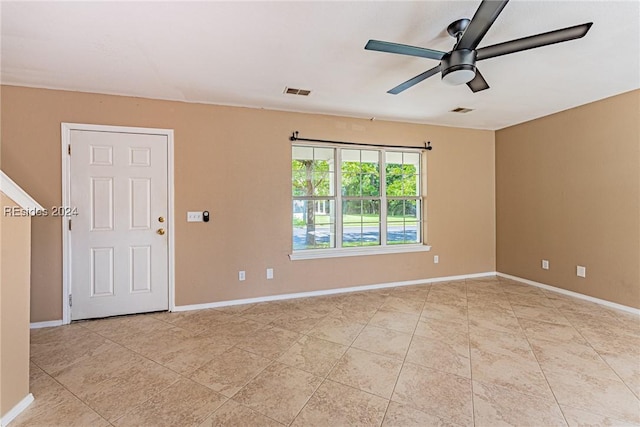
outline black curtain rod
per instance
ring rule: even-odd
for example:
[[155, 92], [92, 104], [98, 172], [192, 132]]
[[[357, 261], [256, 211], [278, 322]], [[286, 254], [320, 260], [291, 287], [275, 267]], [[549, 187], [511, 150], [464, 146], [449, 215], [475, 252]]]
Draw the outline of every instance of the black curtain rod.
[[289, 139], [292, 141], [301, 141], [316, 142], [336, 144], [344, 145], [361, 146], [383, 147], [392, 148], [403, 148], [412, 149], [433, 150], [430, 141], [424, 143], [424, 147], [410, 146], [384, 145], [386, 144], [359, 143], [339, 141], [326, 140], [318, 139], [304, 138], [298, 137], [299, 131], [294, 131]]

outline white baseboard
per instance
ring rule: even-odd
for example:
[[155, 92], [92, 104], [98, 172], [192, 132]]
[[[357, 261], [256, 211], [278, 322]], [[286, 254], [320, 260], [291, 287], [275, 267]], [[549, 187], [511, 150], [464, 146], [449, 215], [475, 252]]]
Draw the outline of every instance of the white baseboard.
[[241, 299], [199, 304], [176, 306], [173, 311], [187, 311], [238, 305], [283, 300], [347, 293], [396, 287], [416, 285], [441, 282], [485, 277], [496, 276], [496, 272], [485, 272], [471, 274], [423, 279], [408, 281], [383, 283], [381, 284], [365, 285], [345, 288], [337, 288], [325, 290], [295, 293], [283, 294], [269, 296]]
[[36, 322], [30, 323], [30, 329], [37, 329], [41, 328], [54, 327], [63, 325], [63, 321], [61, 320], [52, 320], [54, 321], [50, 321]]
[[0, 420], [0, 426], [5, 427], [26, 409], [34, 400], [34, 396], [30, 393], [24, 398], [10, 410], [5, 414], [4, 414]]
[[511, 275], [497, 272], [497, 276], [506, 278], [551, 291], [570, 296], [595, 303], [608, 307], [631, 313], [636, 315], [640, 315], [640, 309], [638, 309], [620, 304], [579, 293], [541, 283]]

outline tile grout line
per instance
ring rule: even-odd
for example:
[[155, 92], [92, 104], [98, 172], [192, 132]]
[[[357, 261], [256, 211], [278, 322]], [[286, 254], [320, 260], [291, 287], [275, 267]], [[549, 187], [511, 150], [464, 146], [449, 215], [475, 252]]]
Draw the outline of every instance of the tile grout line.
[[[227, 398], [227, 401], [231, 400], [236, 403], [251, 410], [252, 411], [276, 422], [280, 424], [284, 424], [277, 420], [255, 409], [248, 406], [243, 403], [233, 399], [239, 393], [250, 383], [266, 370], [269, 367], [278, 362], [270, 358], [270, 363], [260, 370], [239, 388], [232, 396]], [[221, 406], [212, 412], [207, 418], [212, 415], [219, 410]], [[239, 350], [246, 351], [242, 349], [238, 347]]]
[[559, 402], [555, 392], [554, 392], [553, 388], [549, 382], [546, 374], [535, 352], [527, 334], [526, 335], [526, 331], [521, 324], [520, 318], [516, 316], [519, 325], [523, 331], [524, 338], [525, 338], [529, 346], [529, 348], [535, 359], [539, 369], [547, 385], [553, 396], [557, 406], [561, 413], [564, 421], [567, 426], [569, 426], [569, 423]]
[[[507, 298], [507, 302], [509, 303], [511, 311], [512, 311], [524, 338], [527, 342], [529, 349], [531, 353], [534, 357], [539, 368], [554, 398], [559, 409], [561, 409], [554, 392], [550, 385], [533, 349], [524, 329], [520, 323], [521, 318], [517, 316], [511, 306], [511, 300], [509, 297], [509, 293], [506, 293]], [[543, 396], [535, 393], [529, 392], [525, 392], [518, 390], [513, 390], [510, 386], [493, 384], [492, 382], [488, 382], [487, 385], [493, 385], [511, 391], [528, 396], [539, 398], [543, 398]], [[503, 334], [513, 335], [513, 332], [495, 331]], [[493, 330], [486, 328], [482, 327], [482, 329]], [[506, 294], [503, 290], [501, 294]], [[483, 380], [478, 382], [485, 383]], [[522, 320], [531, 320], [526, 318]], [[564, 413], [561, 412], [564, 419]], [[565, 422], [568, 426], [568, 424], [565, 418]], [[551, 323], [549, 322], [543, 322], [546, 323]]]
[[[375, 313], [369, 318], [367, 322], [354, 339], [349, 346], [349, 347], [345, 353], [346, 354], [350, 348], [351, 349], [353, 344], [357, 339], [365, 328], [370, 325], [371, 319], [373, 319], [380, 309], [384, 304], [388, 298], [388, 294], [384, 299], [382, 303], [377, 307]], [[387, 401], [387, 405], [384, 413], [382, 417], [380, 423], [380, 427], [383, 423], [391, 401], [391, 398], [395, 389], [395, 383], [394, 386], [394, 390], [392, 390], [391, 395]], [[396, 383], [402, 369], [402, 365], [400, 371], [398, 374], [398, 378], [396, 378]], [[334, 366], [332, 370], [336, 367]], [[408, 352], [408, 347], [407, 350]], [[406, 358], [406, 353], [405, 356]]]
[[[92, 407], [86, 402], [74, 393], [61, 383], [54, 377], [48, 372], [43, 369], [43, 368], [30, 358], [30, 362], [37, 366], [39, 369], [53, 381], [59, 385], [68, 392], [82, 404], [88, 408], [97, 415], [104, 420], [110, 425], [114, 425], [110, 421]], [[59, 405], [55, 405], [55, 408], [63, 404], [61, 403], [57, 404]]]
[[[432, 288], [430, 285], [426, 296], [424, 299], [420, 313], [412, 334], [411, 333], [411, 338], [403, 359], [401, 367], [393, 387], [392, 391], [388, 400], [387, 407], [382, 418], [381, 426], [386, 418], [393, 396], [406, 361], [407, 356], [413, 342], [415, 336], [415, 332], [419, 324], [422, 312], [425, 306]], [[441, 419], [443, 418], [437, 417]]]
[[[334, 362], [330, 369], [327, 370], [327, 372], [320, 383], [310, 395], [309, 397], [302, 406], [293, 419], [288, 425], [292, 425], [305, 408], [309, 402], [317, 392], [322, 385], [327, 381], [332, 381], [327, 379], [335, 367], [344, 357], [350, 348], [353, 343], [366, 327], [369, 323], [370, 319], [363, 326], [358, 333], [347, 347], [347, 348], [340, 358]], [[323, 320], [330, 316], [330, 313], [322, 319]], [[314, 325], [309, 331], [316, 327]], [[320, 323], [321, 319], [316, 325]], [[359, 323], [358, 321], [353, 323]], [[321, 338], [313, 337], [319, 339]], [[336, 306], [336, 310], [338, 309]]]
[[[229, 401], [231, 401], [267, 418], [272, 420], [277, 423], [282, 424], [278, 421], [265, 414], [262, 413], [244, 404], [233, 399], [237, 394], [241, 391], [252, 381], [256, 378], [270, 366], [274, 365], [277, 361], [277, 360], [265, 357], [241, 348], [234, 344], [234, 345], [221, 354], [229, 351], [234, 348], [263, 358], [269, 360], [269, 363], [265, 367], [260, 369], [248, 380], [230, 397], [215, 390], [206, 385], [199, 382], [194, 379], [190, 380], [213, 391], [226, 399], [224, 403], [210, 413], [205, 417], [205, 421], [214, 414]], [[216, 358], [215, 357], [195, 370], [194, 373]]]
[[469, 357], [470, 380], [471, 390], [472, 419], [473, 426], [476, 427], [475, 412], [475, 396], [474, 389], [473, 370], [471, 346], [471, 332], [469, 314], [469, 298], [468, 291], [469, 287], [465, 280], [466, 309], [467, 327], [467, 334]]
[[[303, 333], [301, 332], [292, 331], [288, 329], [273, 325], [271, 325], [272, 322], [284, 316], [284, 314], [279, 316], [274, 320], [264, 325], [266, 326], [270, 326], [285, 330], [289, 332], [297, 333], [300, 337], [295, 340], [285, 351], [278, 355], [276, 359], [267, 358], [271, 363], [257, 373], [238, 390], [233, 396], [236, 395], [270, 366], [278, 363], [289, 368], [297, 369], [301, 371], [312, 375], [318, 377], [316, 374], [297, 367], [288, 365], [277, 360], [284, 355], [304, 337], [310, 337], [320, 339], [309, 335], [307, 333], [323, 320], [330, 316], [333, 310], [317, 320], [314, 326]], [[336, 361], [329, 370], [320, 383], [314, 390], [288, 425], [292, 424], [310, 400], [327, 378], [330, 372], [338, 361]], [[264, 357], [248, 350], [237, 347], [239, 350], [246, 351], [257, 356]], [[254, 409], [248, 408], [270, 419], [274, 419], [260, 412]], [[234, 402], [238, 403], [244, 406], [243, 404], [234, 400]], [[279, 421], [275, 420], [274, 421], [279, 423]], [[324, 340], [330, 342], [332, 341]]]
[[[196, 380], [194, 379], [186, 378], [196, 383], [206, 387], [218, 394], [229, 399], [231, 399], [250, 382], [263, 372], [267, 368], [273, 364], [275, 360], [265, 357], [241, 348], [234, 345], [218, 356], [220, 356], [225, 353], [233, 349], [237, 349], [265, 359], [269, 360], [269, 363], [265, 367], [260, 369], [246, 382], [230, 397], [227, 396]], [[215, 357], [210, 360], [192, 372], [194, 374], [201, 369], [206, 365], [215, 359]]]
[[[604, 359], [591, 343], [574, 324], [565, 314], [565, 311], [571, 312], [571, 310], [559, 308], [554, 299], [548, 296], [544, 289], [542, 289], [542, 296], [551, 303], [551, 306], [545, 306], [541, 308], [551, 308], [555, 310], [570, 323], [567, 325], [560, 324], [548, 321], [532, 319], [516, 316], [518, 323], [522, 329], [521, 320], [532, 320], [553, 325], [568, 326], [572, 328], [582, 337], [585, 342], [614, 373], [620, 380], [631, 392], [636, 398], [638, 398], [630, 387]], [[566, 416], [549, 381], [545, 372], [535, 352], [527, 334], [525, 332], [524, 336], [528, 343], [545, 380], [547, 383], [564, 419], [565, 423], [569, 424]], [[577, 409], [605, 417], [610, 417], [606, 414], [588, 411], [578, 408]], [[562, 299], [575, 305], [575, 298], [570, 296], [568, 299]], [[551, 342], [555, 344], [556, 340], [549, 340]], [[567, 407], [575, 407], [570, 405], [564, 405]], [[511, 305], [511, 300], [508, 301]]]
[[640, 397], [636, 393], [618, 373], [602, 356], [600, 353], [586, 337], [582, 333], [579, 329], [574, 326], [571, 320], [567, 319], [571, 325], [580, 335], [588, 345], [598, 356], [598, 358], [606, 364], [616, 376], [634, 396], [640, 401]]
[[[178, 372], [173, 369], [151, 359], [135, 350], [132, 349], [118, 342], [106, 337], [98, 332], [92, 330], [88, 328], [84, 328], [91, 332], [103, 338], [108, 341], [113, 343], [129, 351], [130, 351], [162, 368], [166, 369], [174, 373], [180, 377], [168, 385], [149, 397], [149, 398], [143, 401], [136, 405], [128, 411], [113, 420], [114, 422], [120, 419], [133, 412], [136, 408], [140, 407], [162, 393], [169, 388], [174, 385], [182, 379], [189, 381], [197, 382], [192, 380], [185, 375]], [[219, 393], [214, 390], [212, 391], [228, 400], [227, 397]], [[169, 322], [164, 322], [170, 324], [174, 327], [186, 330]], [[154, 320], [163, 321], [159, 319], [154, 318]], [[206, 362], [205, 364], [210, 362], [213, 358]], [[112, 425], [113, 425], [108, 419], [107, 421]]]
[[[327, 381], [336, 382], [336, 383], [371, 395], [379, 398], [382, 397], [357, 388], [337, 381], [332, 381], [329, 376], [339, 362], [344, 358], [348, 351], [352, 348], [357, 349], [351, 345], [353, 344], [364, 330], [369, 324], [371, 320], [379, 310], [382, 305], [384, 305], [384, 301], [378, 305], [373, 315], [369, 317], [366, 323], [363, 324], [359, 322], [351, 322], [354, 323], [361, 324], [362, 326], [355, 337], [351, 341], [349, 345], [339, 344], [347, 347], [345, 351], [340, 358], [333, 363], [332, 367], [328, 370], [321, 383], [311, 395], [297, 414], [291, 424], [294, 422], [320, 387]], [[388, 295], [383, 297], [385, 301], [388, 297]], [[371, 354], [378, 354], [371, 352], [367, 352]], [[384, 415], [381, 423], [384, 421]], [[339, 309], [337, 306], [335, 310]]]

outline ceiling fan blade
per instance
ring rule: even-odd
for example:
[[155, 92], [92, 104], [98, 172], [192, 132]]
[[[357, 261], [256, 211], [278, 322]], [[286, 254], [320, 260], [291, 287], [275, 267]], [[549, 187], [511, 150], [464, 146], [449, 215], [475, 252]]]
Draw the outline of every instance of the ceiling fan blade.
[[544, 46], [567, 41], [580, 38], [586, 35], [593, 23], [588, 23], [526, 37], [481, 48], [477, 50], [477, 60], [482, 60], [508, 54], [531, 49]]
[[495, 0], [483, 0], [467, 27], [462, 36], [456, 45], [454, 49], [465, 49], [474, 50], [478, 45], [508, 2], [508, 0], [497, 1]]
[[395, 87], [387, 92], [388, 93], [396, 95], [405, 90], [440, 72], [440, 65], [435, 67], [418, 75]]
[[441, 60], [446, 53], [441, 51], [418, 47], [375, 40], [369, 40], [365, 47], [366, 50], [371, 50], [390, 53], [421, 57], [438, 60]]
[[474, 78], [475, 79], [473, 79], [467, 83], [467, 85], [474, 93], [477, 92], [488, 89], [489, 87], [488, 83], [486, 81], [478, 69], [476, 69], [476, 74]]

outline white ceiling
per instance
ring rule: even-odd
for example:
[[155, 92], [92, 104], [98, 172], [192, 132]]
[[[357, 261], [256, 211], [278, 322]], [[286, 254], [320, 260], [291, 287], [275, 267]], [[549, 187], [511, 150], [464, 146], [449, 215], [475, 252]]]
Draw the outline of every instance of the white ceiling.
[[[432, 60], [363, 50], [369, 38], [449, 51], [455, 41], [446, 34], [446, 27], [457, 18], [472, 17], [480, 1], [292, 2], [1, 2], [1, 83], [7, 84], [137, 96], [142, 97], [320, 113], [487, 129], [498, 129], [634, 89], [640, 88], [640, 2], [636, 1], [510, 1], [479, 47], [587, 22], [595, 22], [589, 33], [581, 39], [484, 61], [477, 63], [491, 89], [473, 94], [465, 85], [453, 87], [442, 83], [439, 74], [398, 95], [387, 95], [386, 90], [438, 64]], [[282, 94], [285, 86], [313, 90], [309, 97]], [[448, 111], [459, 106], [476, 109], [468, 114], [455, 114]]]

